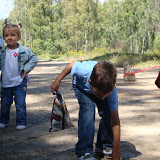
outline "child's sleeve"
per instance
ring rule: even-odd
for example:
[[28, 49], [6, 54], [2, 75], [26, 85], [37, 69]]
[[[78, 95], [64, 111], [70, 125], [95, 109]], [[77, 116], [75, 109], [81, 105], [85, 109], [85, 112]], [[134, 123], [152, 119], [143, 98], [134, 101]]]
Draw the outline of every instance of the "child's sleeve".
[[28, 52], [27, 50], [28, 54], [28, 64], [27, 62], [24, 66], [24, 71], [29, 72], [32, 70], [33, 70], [33, 69], [36, 65], [38, 61], [38, 59], [36, 55], [32, 53], [34, 52], [30, 51], [32, 50], [28, 48]]
[[114, 90], [111, 92], [113, 93], [111, 93], [106, 97], [107, 99], [108, 104], [111, 111], [117, 111], [118, 109], [118, 98], [117, 87], [115, 86]]
[[71, 75], [74, 76], [77, 74], [77, 68], [80, 64], [81, 66], [81, 63], [77, 61], [77, 63], [76, 61], [72, 67], [71, 71]]

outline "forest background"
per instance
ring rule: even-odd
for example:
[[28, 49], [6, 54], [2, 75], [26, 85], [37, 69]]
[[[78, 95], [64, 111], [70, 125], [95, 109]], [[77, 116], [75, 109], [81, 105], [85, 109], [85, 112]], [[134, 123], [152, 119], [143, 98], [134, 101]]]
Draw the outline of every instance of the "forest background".
[[117, 66], [122, 67], [124, 61], [128, 61], [133, 67], [140, 63], [142, 67], [159, 64], [160, 60], [160, 0], [109, 0], [101, 4], [99, 0], [25, 0], [14, 0], [14, 7], [6, 20], [2, 19], [0, 21], [0, 35], [2, 35], [2, 29], [4, 25], [4, 21], [17, 24], [21, 22], [23, 26], [21, 44], [32, 49], [35, 54], [40, 58], [44, 58], [48, 60], [54, 59], [59, 60], [65, 60], [69, 61], [70, 59], [85, 60], [91, 59], [98, 60], [109, 60], [116, 64]]

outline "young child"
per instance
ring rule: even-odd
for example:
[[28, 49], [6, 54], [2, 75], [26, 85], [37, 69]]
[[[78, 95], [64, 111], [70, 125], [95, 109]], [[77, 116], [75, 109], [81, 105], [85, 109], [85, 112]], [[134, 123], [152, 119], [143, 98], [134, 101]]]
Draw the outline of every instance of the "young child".
[[25, 129], [27, 124], [26, 102], [25, 101], [26, 97], [27, 85], [27, 81], [29, 80], [29, 76], [28, 73], [34, 68], [38, 61], [38, 58], [32, 52], [29, 48], [22, 46], [16, 42], [21, 39], [20, 27], [21, 29], [21, 24], [17, 25], [13, 24], [6, 24], [3, 29], [3, 37], [7, 45], [5, 48], [0, 51], [0, 69], [2, 70], [1, 77], [1, 105], [0, 124], [0, 128], [5, 128], [9, 122], [10, 118], [10, 108], [14, 98], [16, 109], [16, 129]]
[[75, 152], [78, 160], [94, 160], [96, 159], [93, 155], [94, 126], [95, 116], [95, 103], [98, 108], [98, 112], [101, 118], [97, 137], [96, 149], [95, 150], [97, 154], [107, 155], [111, 155], [113, 160], [120, 160], [120, 123], [118, 111], [118, 98], [116, 86], [115, 86], [117, 74], [116, 67], [112, 63], [105, 61], [99, 62], [93, 61], [89, 61], [77, 62], [73, 61], [58, 75], [56, 79], [51, 86], [51, 90], [53, 94], [59, 89], [61, 80], [70, 73], [73, 77], [73, 83], [75, 94], [79, 104], [79, 109], [78, 132], [78, 141], [75, 148]]

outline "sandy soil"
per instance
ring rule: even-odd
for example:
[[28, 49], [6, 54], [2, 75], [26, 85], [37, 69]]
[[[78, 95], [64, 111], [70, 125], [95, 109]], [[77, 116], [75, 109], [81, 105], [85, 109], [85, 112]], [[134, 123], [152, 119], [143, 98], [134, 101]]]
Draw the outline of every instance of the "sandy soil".
[[[48, 132], [50, 127], [50, 119], [53, 100], [53, 97], [50, 91], [50, 86], [55, 78], [68, 63], [49, 61], [51, 62], [40, 61], [34, 70], [30, 73], [31, 79], [28, 85], [28, 92], [26, 102], [27, 102], [28, 118], [28, 125], [26, 130], [18, 131], [15, 128], [15, 110], [14, 103], [11, 109], [11, 119], [7, 128], [0, 130], [0, 160], [75, 160], [74, 147], [77, 139], [78, 104], [73, 92], [71, 82], [71, 76], [67, 77], [62, 81], [60, 91], [63, 95], [74, 127], [56, 132]], [[160, 119], [160, 90], [153, 84], [158, 74], [158, 70], [147, 71], [136, 74], [136, 81], [129, 82], [123, 81], [123, 68], [118, 68], [118, 76], [117, 85], [119, 96], [119, 111], [121, 122], [121, 148], [122, 160], [126, 160], [130, 159], [135, 160], [160, 160], [160, 125], [159, 127]], [[95, 143], [99, 118], [97, 113], [96, 116], [96, 120]]]

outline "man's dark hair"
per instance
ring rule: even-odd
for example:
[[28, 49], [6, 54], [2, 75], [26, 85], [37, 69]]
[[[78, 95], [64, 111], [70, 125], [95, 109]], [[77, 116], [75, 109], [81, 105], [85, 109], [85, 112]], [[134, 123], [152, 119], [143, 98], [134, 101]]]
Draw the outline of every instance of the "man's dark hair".
[[91, 81], [91, 86], [94, 87], [100, 92], [104, 94], [109, 93], [114, 89], [116, 81], [117, 75], [117, 71], [115, 65], [110, 62], [106, 61], [100, 61], [102, 62], [98, 62], [94, 67], [92, 73], [90, 77]]

